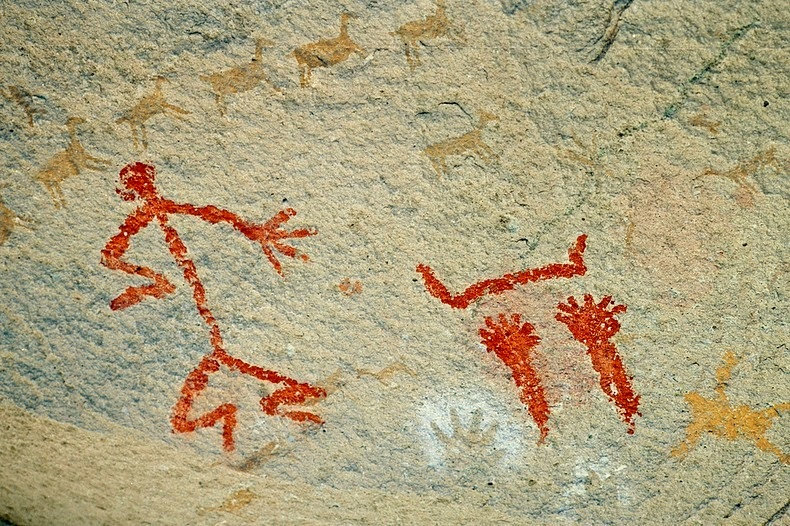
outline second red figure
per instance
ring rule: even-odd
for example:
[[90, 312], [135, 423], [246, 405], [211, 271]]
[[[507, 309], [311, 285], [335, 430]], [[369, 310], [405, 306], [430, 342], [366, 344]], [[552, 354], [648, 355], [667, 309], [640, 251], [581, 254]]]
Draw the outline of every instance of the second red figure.
[[[616, 406], [628, 428], [628, 433], [634, 433], [634, 419], [638, 414], [639, 396], [632, 390], [631, 381], [615, 346], [610, 340], [621, 328], [615, 316], [627, 310], [624, 305], [610, 305], [613, 301], [609, 295], [596, 304], [590, 295], [585, 295], [583, 304], [579, 305], [573, 297], [568, 298], [568, 304], [559, 303], [555, 319], [567, 326], [574, 339], [586, 347], [594, 370], [599, 373], [601, 389]], [[540, 376], [533, 364], [534, 355], [541, 340], [532, 324], [521, 321], [521, 314], [499, 314], [498, 317], [485, 317], [485, 326], [479, 329], [480, 336], [488, 351], [494, 353], [510, 370], [514, 382], [520, 390], [520, 397], [540, 431], [539, 443], [543, 443], [548, 434], [550, 410]], [[461, 292], [454, 294], [437, 278], [432, 268], [420, 263], [415, 270], [422, 275], [426, 290], [433, 296], [453, 308], [464, 309], [484, 296], [501, 294], [522, 285], [539, 281], [562, 278], [568, 279], [585, 274], [587, 269], [583, 258], [587, 236], [581, 234], [568, 251], [569, 263], [553, 263], [512, 273], [493, 279], [487, 279], [474, 283]]]

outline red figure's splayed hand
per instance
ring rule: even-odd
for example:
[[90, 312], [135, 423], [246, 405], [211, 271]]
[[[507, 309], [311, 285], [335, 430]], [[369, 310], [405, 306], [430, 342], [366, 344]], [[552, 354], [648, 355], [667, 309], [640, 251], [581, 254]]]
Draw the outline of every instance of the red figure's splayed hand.
[[523, 270], [519, 272], [507, 274], [499, 278], [485, 280], [472, 284], [459, 294], [453, 295], [445, 285], [438, 279], [430, 266], [423, 264], [419, 264], [416, 269], [423, 277], [426, 290], [435, 297], [454, 308], [465, 309], [472, 303], [487, 294], [498, 294], [515, 289], [516, 286], [532, 282], [558, 278], [568, 278], [585, 275], [587, 269], [582, 256], [586, 247], [586, 235], [580, 235], [573, 246], [569, 250], [569, 263], [554, 263], [536, 268]]
[[527, 407], [540, 432], [539, 443], [543, 442], [548, 432], [547, 424], [550, 413], [544, 390], [539, 377], [532, 364], [532, 353], [540, 342], [540, 338], [534, 331], [534, 326], [526, 322], [522, 324], [520, 314], [513, 314], [509, 319], [503, 314], [499, 314], [497, 321], [490, 317], [484, 318], [487, 328], [481, 328], [479, 332], [483, 344], [501, 360], [511, 370], [514, 381], [521, 391], [520, 398]]
[[633, 390], [630, 379], [615, 346], [610, 340], [620, 329], [620, 325], [615, 316], [626, 311], [626, 306], [613, 304], [612, 297], [608, 295], [596, 304], [591, 295], [584, 295], [584, 305], [579, 305], [575, 298], [569, 297], [566, 304], [560, 303], [555, 318], [566, 325], [576, 340], [586, 346], [594, 369], [599, 373], [601, 388], [611, 401], [615, 403], [628, 427], [628, 433], [634, 433], [634, 419], [638, 414], [639, 396]]
[[283, 240], [303, 238], [317, 234], [317, 230], [313, 229], [299, 229], [291, 231], [282, 230], [280, 226], [285, 223], [297, 213], [293, 208], [288, 208], [279, 212], [263, 225], [254, 227], [250, 237], [260, 243], [265, 254], [272, 265], [278, 274], [282, 275], [282, 268], [281, 264], [274, 254], [275, 250], [288, 257], [295, 258], [299, 258], [303, 261], [308, 261], [309, 257], [305, 254], [301, 253], [293, 247], [284, 243]]

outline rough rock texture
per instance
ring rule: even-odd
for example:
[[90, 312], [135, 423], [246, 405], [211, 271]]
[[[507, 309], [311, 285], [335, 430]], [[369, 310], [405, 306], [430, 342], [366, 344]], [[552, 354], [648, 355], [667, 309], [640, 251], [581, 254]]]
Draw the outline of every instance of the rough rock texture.
[[[697, 1], [693, 2], [501, 0], [291, 2], [63, 1], [18, 0], [2, 2], [0, 56], [0, 517], [12, 523], [517, 523], [786, 524], [790, 488], [789, 275], [789, 10], [784, 2]], [[128, 242], [119, 226], [144, 205], [144, 184], [118, 179], [123, 167], [137, 161], [156, 167], [157, 194], [175, 205], [153, 204], [149, 226], [134, 235], [122, 264], [117, 257]], [[146, 267], [157, 274], [155, 295], [111, 302], [128, 287], [154, 284]], [[259, 380], [235, 360], [275, 371], [297, 383]], [[233, 404], [215, 424], [185, 432], [194, 417]], [[300, 235], [277, 246], [274, 236], [296, 231]], [[266, 221], [287, 209], [279, 228]]]

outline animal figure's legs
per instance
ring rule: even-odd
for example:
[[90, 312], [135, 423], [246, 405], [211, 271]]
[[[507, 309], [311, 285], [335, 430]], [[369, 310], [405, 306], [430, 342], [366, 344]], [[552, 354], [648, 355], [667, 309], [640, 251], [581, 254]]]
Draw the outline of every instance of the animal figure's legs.
[[440, 176], [447, 173], [446, 160], [445, 156], [434, 156], [426, 153], [428, 156], [434, 170]]
[[355, 43], [353, 43], [354, 48], [353, 52], [358, 54], [362, 58], [366, 58], [368, 54], [365, 48], [363, 48]]
[[311, 75], [311, 69], [309, 65], [304, 64], [300, 66], [300, 87], [308, 87], [310, 83]]
[[52, 198], [55, 208], [60, 208], [61, 206], [59, 194], [58, 190], [58, 186], [55, 182], [48, 178], [40, 178], [41, 182]]
[[275, 91], [280, 94], [284, 94], [284, 91], [273, 83], [268, 77], [264, 75], [262, 78], [265, 83], [271, 88]]
[[215, 101], [221, 116], [225, 116], [227, 109], [224, 99], [224, 98], [223, 94], [219, 93], [215, 93]]
[[134, 123], [130, 120], [129, 123], [131, 133], [133, 141], [133, 144], [135, 149], [139, 149], [139, 145], [138, 134], [137, 129]]
[[147, 131], [144, 123], [140, 122], [142, 123], [139, 123], [139, 128], [141, 135], [142, 141], [142, 145], [144, 149], [147, 149], [148, 145], [148, 140]]
[[66, 206], [65, 197], [60, 182], [54, 181], [50, 181], [51, 188], [51, 192], [55, 201], [55, 208], [62, 208]]
[[489, 162], [499, 157], [488, 145], [481, 141], [474, 150], [480, 158], [487, 162]]
[[765, 428], [758, 437], [752, 437], [757, 447], [762, 450], [776, 455], [783, 464], [790, 464], [790, 455], [784, 453], [779, 447], [775, 445], [766, 438], [765, 434], [770, 427], [772, 419], [779, 417], [779, 411], [786, 411], [790, 410], [790, 403], [781, 403], [773, 406], [758, 413], [763, 421], [766, 422]]
[[163, 103], [163, 107], [167, 110], [173, 112], [171, 116], [181, 120], [186, 120], [182, 115], [187, 115], [191, 113], [191, 112], [172, 104], [167, 103]]
[[783, 451], [763, 436], [755, 441], [755, 444], [760, 450], [771, 453], [777, 456], [782, 463], [786, 464], [790, 464], [790, 455], [785, 454]]
[[407, 62], [412, 70], [416, 68], [421, 63], [418, 54], [416, 50], [416, 44], [409, 42], [404, 42], [405, 48], [405, 54]]

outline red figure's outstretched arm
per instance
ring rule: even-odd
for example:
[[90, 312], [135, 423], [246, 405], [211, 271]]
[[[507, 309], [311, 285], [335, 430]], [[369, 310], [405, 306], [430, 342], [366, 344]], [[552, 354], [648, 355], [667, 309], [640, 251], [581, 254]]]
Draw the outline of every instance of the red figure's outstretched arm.
[[288, 208], [279, 212], [264, 224], [257, 224], [246, 221], [236, 214], [231, 212], [211, 205], [201, 207], [197, 207], [190, 204], [180, 204], [165, 200], [164, 206], [168, 213], [176, 213], [192, 215], [212, 224], [226, 222], [250, 240], [260, 243], [262, 249], [275, 270], [278, 274], [282, 275], [282, 265], [274, 254], [275, 250], [288, 257], [294, 258], [298, 257], [304, 261], [310, 260], [307, 255], [301, 253], [293, 247], [284, 243], [283, 240], [302, 238], [314, 235], [318, 232], [314, 229], [298, 229], [290, 231], [283, 230], [279, 228], [297, 213], [294, 209]]
[[111, 301], [110, 306], [113, 311], [127, 308], [139, 302], [147, 296], [151, 296], [160, 299], [176, 289], [164, 276], [147, 267], [136, 265], [126, 262], [121, 259], [130, 246], [131, 238], [138, 233], [150, 223], [154, 216], [153, 212], [144, 208], [140, 208], [127, 217], [123, 224], [119, 227], [120, 232], [113, 236], [102, 251], [101, 263], [108, 268], [151, 279], [154, 283], [147, 285], [129, 287], [117, 297]]
[[517, 286], [532, 282], [557, 278], [568, 278], [584, 275], [587, 270], [582, 257], [586, 247], [586, 235], [580, 235], [573, 246], [569, 248], [569, 263], [552, 263], [539, 268], [528, 269], [515, 273], [506, 274], [500, 278], [484, 280], [468, 286], [461, 294], [453, 295], [443, 283], [438, 279], [430, 266], [423, 264], [419, 264], [416, 269], [423, 277], [426, 290], [441, 301], [454, 308], [465, 309], [472, 303], [486, 294], [499, 294], [513, 289]]
[[620, 329], [620, 324], [615, 316], [626, 311], [626, 306], [614, 304], [610, 295], [595, 303], [591, 295], [586, 294], [583, 305], [579, 305], [575, 298], [569, 297], [566, 304], [560, 303], [555, 318], [567, 326], [574, 339], [586, 346], [593, 367], [599, 374], [601, 388], [607, 396], [618, 408], [630, 434], [634, 433], [634, 418], [639, 415], [638, 408], [640, 397], [634, 391], [622, 360], [614, 344], [610, 340]]

